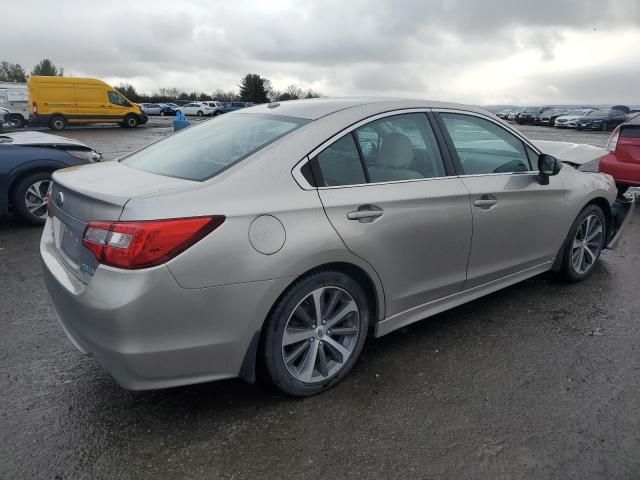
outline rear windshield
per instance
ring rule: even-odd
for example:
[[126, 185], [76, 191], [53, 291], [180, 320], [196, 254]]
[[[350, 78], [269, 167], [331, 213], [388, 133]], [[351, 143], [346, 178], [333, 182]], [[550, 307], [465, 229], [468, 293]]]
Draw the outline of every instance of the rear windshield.
[[308, 122], [310, 120], [291, 117], [257, 114], [227, 114], [202, 123], [179, 132], [125, 158], [121, 162], [128, 166], [151, 173], [197, 181], [207, 180], [234, 164], [249, 156]]

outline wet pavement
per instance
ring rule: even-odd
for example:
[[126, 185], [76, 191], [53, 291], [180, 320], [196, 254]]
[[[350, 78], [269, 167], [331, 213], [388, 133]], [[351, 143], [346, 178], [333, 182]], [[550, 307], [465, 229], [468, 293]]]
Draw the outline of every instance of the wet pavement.
[[[160, 479], [332, 478], [547, 479], [640, 479], [640, 297], [638, 290], [640, 259], [640, 211], [636, 215], [617, 250], [605, 252], [591, 277], [582, 283], [566, 285], [545, 274], [376, 340], [371, 338], [353, 372], [333, 390], [305, 400], [284, 397], [265, 387], [230, 381], [149, 392], [130, 392], [120, 388], [94, 360], [75, 351], [60, 329], [42, 280], [38, 252], [40, 230], [14, 221], [0, 222], [0, 478], [5, 479]], [[152, 126], [125, 132], [117, 128], [70, 130], [64, 134], [103, 143], [110, 158], [167, 134], [169, 126]], [[598, 134], [573, 132], [599, 139]]]

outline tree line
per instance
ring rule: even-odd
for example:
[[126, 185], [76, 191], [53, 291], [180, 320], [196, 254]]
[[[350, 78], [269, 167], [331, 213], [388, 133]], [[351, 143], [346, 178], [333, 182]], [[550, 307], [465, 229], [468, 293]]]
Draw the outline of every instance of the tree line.
[[[0, 61], [0, 82], [10, 82], [25, 83], [27, 75], [26, 70], [19, 63], [12, 63], [2, 60], [4, 61]], [[52, 76], [63, 76], [64, 72], [64, 68], [59, 68], [50, 60], [45, 58], [32, 68], [31, 75]]]
[[[140, 92], [130, 83], [121, 83], [115, 88], [132, 101], [140, 103], [147, 103], [167, 102], [175, 100], [202, 101], [240, 101], [261, 103], [319, 97], [323, 95], [310, 89], [304, 90], [293, 83], [282, 91], [273, 88], [269, 80], [255, 73], [249, 73], [242, 77], [237, 91], [217, 89], [209, 93], [195, 91], [187, 92], [177, 88], [161, 88], [149, 94]], [[19, 64], [6, 61], [0, 61], [0, 82], [9, 82], [26, 83], [27, 71]], [[45, 58], [32, 68], [31, 75], [48, 76], [63, 76], [64, 69], [55, 65], [51, 60]]]
[[262, 103], [308, 98], [317, 98], [323, 95], [311, 89], [304, 90], [296, 85], [291, 85], [282, 91], [273, 88], [269, 80], [257, 74], [249, 73], [242, 78], [238, 87], [238, 91], [217, 89], [209, 93], [196, 91], [188, 92], [175, 88], [161, 88], [149, 94], [138, 92], [131, 83], [121, 83], [115, 88], [132, 101], [140, 103], [150, 103], [167, 102], [175, 100], [202, 101], [221, 101], [225, 102], [240, 101]]

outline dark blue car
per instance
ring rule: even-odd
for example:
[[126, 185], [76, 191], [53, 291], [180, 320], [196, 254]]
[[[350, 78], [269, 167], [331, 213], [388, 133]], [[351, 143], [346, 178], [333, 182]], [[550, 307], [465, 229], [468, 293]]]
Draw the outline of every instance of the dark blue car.
[[36, 225], [44, 224], [47, 216], [47, 194], [51, 185], [51, 173], [58, 169], [91, 163], [102, 160], [102, 155], [77, 140], [39, 132], [20, 132], [4, 133], [0, 132], [0, 216], [16, 213], [30, 223]]

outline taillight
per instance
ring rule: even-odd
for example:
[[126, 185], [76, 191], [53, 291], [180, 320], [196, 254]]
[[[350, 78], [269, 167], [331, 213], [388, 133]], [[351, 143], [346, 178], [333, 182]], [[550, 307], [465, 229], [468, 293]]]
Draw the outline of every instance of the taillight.
[[615, 152], [620, 134], [620, 129], [618, 126], [612, 133], [608, 141], [606, 149], [611, 152]]
[[165, 263], [190, 247], [221, 225], [225, 221], [225, 216], [212, 216], [146, 221], [118, 222], [91, 222], [85, 230], [83, 238], [83, 245], [93, 252], [99, 263], [123, 269], [138, 269], [151, 267]]

